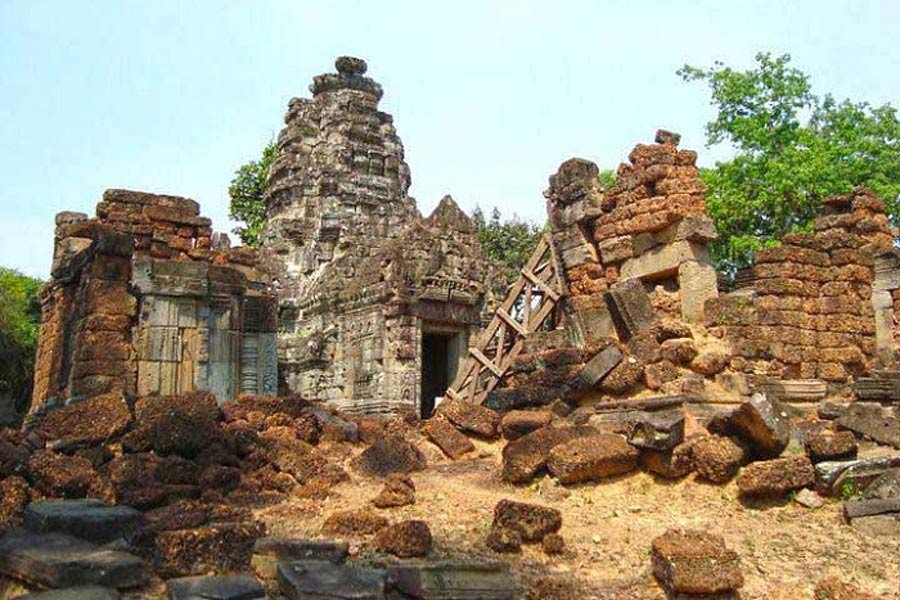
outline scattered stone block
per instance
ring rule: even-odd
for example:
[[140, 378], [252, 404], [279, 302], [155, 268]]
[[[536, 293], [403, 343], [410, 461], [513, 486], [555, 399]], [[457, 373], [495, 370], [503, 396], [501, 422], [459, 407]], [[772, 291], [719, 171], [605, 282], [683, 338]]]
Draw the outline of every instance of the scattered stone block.
[[437, 413], [445, 417], [459, 429], [489, 439], [496, 439], [500, 420], [500, 414], [484, 406], [462, 400], [446, 400], [437, 408]]
[[816, 464], [817, 474], [817, 484], [820, 490], [835, 496], [859, 495], [865, 493], [870, 485], [890, 469], [900, 467], [900, 457], [883, 457], [879, 458], [863, 459], [853, 461], [845, 461], [825, 462]]
[[129, 553], [116, 550], [105, 550], [89, 542], [67, 535], [56, 533], [33, 533], [20, 530], [14, 530], [5, 534], [0, 540], [0, 572], [33, 585], [49, 588], [61, 588], [92, 585], [122, 589], [142, 586], [148, 582], [148, 571], [143, 560]]
[[367, 509], [359, 509], [336, 512], [329, 516], [323, 524], [322, 530], [326, 533], [352, 536], [363, 535], [372, 535], [389, 524], [388, 519]]
[[493, 526], [518, 532], [521, 536], [523, 541], [528, 542], [540, 541], [548, 534], [558, 532], [562, 524], [562, 515], [558, 509], [503, 499], [495, 506]]
[[658, 362], [646, 365], [644, 369], [644, 382], [647, 388], [653, 390], [660, 390], [668, 383], [677, 380], [681, 373], [676, 365], [668, 360], [663, 360]]
[[619, 395], [625, 394], [631, 391], [639, 385], [644, 377], [644, 366], [635, 356], [627, 356], [614, 367], [604, 379], [600, 383], [600, 390], [608, 394]]
[[891, 513], [853, 518], [850, 523], [853, 528], [868, 535], [890, 537], [895, 538], [900, 536], [900, 513]]
[[520, 532], [507, 527], [499, 526], [495, 523], [493, 524], [486, 540], [486, 545], [492, 550], [499, 553], [520, 553], [523, 540]]
[[794, 501], [804, 507], [812, 509], [816, 509], [821, 508], [824, 504], [824, 499], [811, 489], [805, 488], [799, 491], [793, 498]]
[[386, 480], [383, 488], [378, 495], [372, 501], [373, 505], [379, 508], [389, 508], [409, 505], [415, 503], [415, 486], [413, 482], [407, 475], [396, 473], [388, 476]]
[[847, 519], [851, 519], [888, 513], [900, 513], [900, 498], [891, 498], [887, 499], [866, 499], [845, 501], [843, 505], [844, 514]]
[[836, 420], [839, 427], [852, 431], [857, 434], [871, 439], [881, 444], [888, 445], [900, 449], [900, 419], [887, 412], [880, 404], [874, 403], [855, 402], [850, 404], [845, 414]]
[[232, 574], [228, 575], [186, 577], [167, 580], [166, 585], [172, 600], [264, 600], [268, 597], [263, 587], [256, 579], [249, 575], [241, 574]]
[[721, 536], [700, 531], [690, 530], [669, 530], [652, 541], [652, 567], [654, 576], [669, 593], [700, 594], [714, 594], [733, 591], [742, 587], [744, 581], [737, 553], [727, 548]]
[[409, 520], [385, 527], [376, 533], [375, 546], [378, 550], [403, 558], [423, 557], [427, 556], [431, 549], [433, 540], [428, 524], [421, 520]]
[[553, 418], [553, 413], [548, 410], [514, 410], [507, 413], [502, 417], [501, 424], [501, 430], [505, 438], [509, 440], [514, 440], [534, 431], [550, 424]]
[[586, 363], [577, 376], [579, 387], [591, 387], [595, 385], [600, 381], [622, 360], [623, 354], [621, 350], [615, 345], [611, 345], [599, 352]]
[[98, 477], [91, 462], [85, 458], [77, 456], [68, 456], [47, 450], [41, 450], [33, 453], [28, 461], [28, 470], [34, 487], [50, 497], [79, 498], [84, 497]]
[[354, 468], [364, 474], [371, 476], [384, 477], [391, 473], [407, 473], [424, 469], [426, 465], [426, 459], [419, 449], [400, 435], [388, 434], [377, 439], [350, 463]]
[[679, 408], [656, 411], [636, 411], [626, 416], [630, 423], [628, 437], [628, 442], [636, 448], [661, 451], [670, 450], [684, 441], [685, 423], [684, 411]]
[[614, 434], [597, 434], [593, 436], [577, 438], [556, 446], [551, 450], [547, 465], [551, 474], [564, 484], [580, 483], [629, 472], [636, 467], [639, 452], [627, 443], [623, 436]]
[[635, 278], [631, 278], [619, 282], [604, 294], [605, 299], [615, 326], [621, 338], [626, 340], [652, 327], [655, 317], [655, 313], [650, 302], [649, 296], [640, 280]]
[[667, 451], [643, 450], [640, 457], [642, 465], [650, 472], [668, 479], [675, 479], [683, 477], [690, 473], [694, 468], [692, 452], [693, 443], [698, 439], [697, 438], [684, 442]]
[[0, 530], [20, 525], [22, 520], [25, 508], [30, 500], [31, 496], [30, 488], [24, 478], [15, 475], [12, 475], [0, 481]]
[[732, 413], [730, 421], [737, 428], [739, 435], [750, 443], [754, 451], [761, 456], [769, 458], [776, 457], [787, 447], [790, 437], [790, 423], [786, 415], [777, 408], [762, 394], [755, 394], [750, 400], [743, 403]]
[[552, 555], [559, 555], [565, 552], [565, 543], [563, 538], [557, 532], [545, 535], [542, 541], [542, 548], [545, 554]]
[[697, 357], [698, 351], [692, 338], [674, 338], [663, 341], [660, 347], [660, 354], [663, 359], [677, 365], [688, 365]]
[[273, 537], [258, 538], [255, 543], [251, 563], [253, 570], [259, 577], [266, 579], [274, 579], [276, 575], [276, 568], [278, 563], [286, 561], [307, 560], [315, 560], [326, 561], [338, 564], [345, 563], [349, 555], [349, 542], [317, 541], [300, 539]]
[[835, 432], [830, 430], [823, 430], [809, 436], [805, 441], [805, 449], [812, 462], [848, 460], [856, 458], [858, 446], [854, 435], [848, 431]]
[[264, 526], [255, 522], [223, 522], [193, 529], [180, 529], [160, 532], [155, 536], [154, 563], [157, 572], [166, 577], [175, 577], [204, 574], [209, 572], [240, 571], [249, 567], [255, 541], [264, 534]]
[[100, 444], [125, 432], [133, 420], [123, 397], [119, 394], [112, 393], [96, 396], [49, 412], [41, 421], [36, 430], [47, 442], [49, 447], [62, 451], [80, 446]]
[[25, 596], [16, 600], [119, 600], [121, 596], [117, 590], [100, 586], [87, 585], [29, 593]]
[[508, 443], [502, 451], [503, 465], [502, 478], [506, 481], [514, 483], [526, 483], [532, 480], [546, 465], [551, 451], [556, 445], [580, 436], [591, 435], [598, 433], [593, 428], [581, 426], [576, 427], [568, 426], [547, 426], [528, 434]]
[[736, 473], [746, 458], [746, 450], [731, 438], [714, 435], [699, 439], [693, 446], [691, 451], [694, 467], [699, 477], [714, 483], [724, 483], [730, 480]]
[[325, 561], [306, 560], [280, 563], [277, 568], [277, 577], [280, 593], [289, 600], [384, 600], [387, 578], [387, 571], [348, 565], [338, 565]]
[[815, 471], [808, 457], [802, 455], [752, 463], [742, 468], [737, 480], [737, 485], [740, 495], [750, 497], [781, 497], [789, 491], [811, 486], [815, 483]]
[[143, 513], [125, 505], [107, 506], [98, 500], [89, 499], [69, 500], [33, 502], [26, 507], [24, 515], [24, 526], [30, 530], [39, 533], [47, 533], [52, 532], [68, 534], [98, 544], [104, 544], [120, 538], [130, 540], [143, 523]]
[[422, 430], [427, 438], [440, 448], [443, 453], [451, 459], [456, 460], [475, 450], [475, 447], [471, 440], [461, 433], [443, 417], [436, 416], [424, 422]]
[[869, 499], [885, 499], [900, 498], [900, 468], [891, 468], [886, 470], [866, 487], [864, 498]]
[[510, 574], [508, 564], [499, 562], [471, 561], [462, 561], [452, 560], [423, 565], [415, 564], [397, 564], [388, 567], [389, 579], [391, 586], [406, 596], [431, 600], [479, 599], [484, 600], [513, 600], [520, 597], [520, 591], [515, 581]]

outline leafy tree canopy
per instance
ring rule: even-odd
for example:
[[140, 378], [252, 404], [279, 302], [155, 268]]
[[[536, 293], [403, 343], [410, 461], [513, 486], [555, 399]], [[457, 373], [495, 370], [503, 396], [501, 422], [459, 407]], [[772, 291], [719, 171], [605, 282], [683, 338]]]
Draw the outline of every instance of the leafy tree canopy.
[[501, 261], [507, 266], [507, 279], [509, 283], [514, 281], [536, 247], [544, 228], [522, 219], [514, 214], [511, 219], [503, 220], [500, 211], [496, 207], [492, 210], [490, 219], [486, 219], [481, 209], [477, 207], [473, 213], [473, 219], [478, 227], [480, 243], [484, 252], [487, 257]]
[[229, 215], [232, 219], [244, 222], [244, 226], [237, 227], [232, 231], [239, 236], [243, 244], [253, 247], [258, 247], [260, 243], [260, 236], [266, 223], [266, 212], [263, 196], [266, 186], [267, 173], [276, 155], [276, 145], [273, 140], [263, 150], [261, 158], [255, 161], [251, 161], [241, 166], [235, 173], [228, 190], [230, 199], [229, 210]]
[[886, 203], [889, 216], [894, 223], [900, 222], [900, 122], [895, 108], [888, 104], [876, 108], [865, 102], [837, 101], [830, 95], [814, 95], [807, 75], [790, 64], [790, 56], [759, 53], [754, 68], [743, 71], [735, 70], [718, 61], [709, 69], [685, 66], [677, 72], [686, 82], [701, 81], [708, 85], [718, 115], [706, 125], [707, 146], [727, 142], [737, 151], [732, 160], [717, 163], [714, 168], [700, 170], [707, 187], [707, 206], [721, 236], [712, 246], [712, 257], [720, 269], [729, 274], [750, 262], [755, 251], [790, 231], [809, 228], [823, 197], [847, 192], [860, 185], [871, 187]]
[[42, 281], [24, 275], [12, 269], [0, 267], [0, 398], [12, 398], [21, 410], [26, 409], [32, 386], [34, 362], [40, 318], [40, 305], [37, 297]]

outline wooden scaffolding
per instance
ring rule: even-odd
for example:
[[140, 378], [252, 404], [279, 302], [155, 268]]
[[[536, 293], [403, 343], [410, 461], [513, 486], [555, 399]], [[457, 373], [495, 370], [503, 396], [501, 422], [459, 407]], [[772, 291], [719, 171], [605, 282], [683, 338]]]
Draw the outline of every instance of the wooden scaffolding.
[[561, 281], [557, 259], [549, 235], [545, 234], [522, 270], [517, 280], [511, 287], [502, 305], [498, 308], [486, 329], [478, 339], [476, 344], [469, 348], [466, 362], [447, 391], [446, 396], [452, 399], [461, 399], [479, 404], [483, 403], [487, 395], [500, 381], [523, 347], [525, 336], [538, 330], [555, 328], [562, 318], [561, 303], [564, 288]]

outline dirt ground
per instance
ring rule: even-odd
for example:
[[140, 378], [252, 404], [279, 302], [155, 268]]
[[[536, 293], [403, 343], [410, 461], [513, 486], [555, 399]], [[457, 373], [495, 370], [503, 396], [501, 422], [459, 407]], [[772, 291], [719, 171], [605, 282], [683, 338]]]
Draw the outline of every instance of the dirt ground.
[[[673, 483], [640, 471], [604, 482], [563, 488], [546, 476], [523, 488], [500, 481], [501, 443], [478, 443], [479, 456], [454, 462], [445, 459], [435, 447], [424, 441], [418, 444], [429, 459], [429, 469], [411, 475], [417, 489], [415, 505], [380, 511], [392, 520], [423, 519], [429, 523], [435, 540], [431, 559], [462, 557], [510, 561], [514, 572], [525, 582], [547, 575], [578, 583], [581, 597], [601, 599], [662, 599], [666, 597], [650, 574], [650, 541], [670, 527], [696, 528], [722, 534], [728, 546], [740, 554], [746, 581], [740, 598], [784, 600], [812, 598], [816, 582], [834, 574], [883, 599], [900, 598], [900, 539], [866, 536], [841, 522], [841, 502], [829, 499], [823, 508], [812, 510], [790, 501], [752, 505], [740, 502], [734, 482], [721, 486], [695, 481], [693, 475]], [[523, 555], [498, 555], [485, 546], [495, 503], [504, 498], [553, 506], [563, 512], [562, 533], [568, 548], [563, 556], [546, 556], [538, 546], [526, 546]], [[270, 534], [318, 538], [323, 520], [334, 511], [365, 507], [378, 511], [367, 502], [381, 490], [381, 480], [364, 478], [353, 472], [351, 481], [338, 485], [327, 499], [293, 499], [259, 510], [258, 517], [267, 523]], [[367, 540], [352, 540], [351, 552], [364, 559], [371, 554]]]

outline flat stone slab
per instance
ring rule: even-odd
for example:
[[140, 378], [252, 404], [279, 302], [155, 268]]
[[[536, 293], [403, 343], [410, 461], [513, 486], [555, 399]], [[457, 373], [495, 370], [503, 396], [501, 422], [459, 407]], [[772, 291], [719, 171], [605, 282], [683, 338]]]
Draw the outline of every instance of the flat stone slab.
[[409, 596], [426, 600], [511, 600], [520, 597], [520, 590], [509, 573], [508, 565], [500, 562], [446, 561], [432, 564], [396, 564], [388, 567], [389, 580], [393, 588]]
[[119, 600], [120, 595], [117, 590], [99, 586], [80, 586], [75, 587], [37, 592], [31, 592], [19, 600]]
[[879, 536], [900, 537], [900, 514], [893, 513], [862, 517], [858, 517], [851, 520], [851, 526], [859, 531], [868, 535]]
[[47, 533], [51, 532], [68, 534], [98, 544], [104, 544], [119, 538], [130, 539], [143, 523], [143, 513], [125, 505], [107, 506], [102, 502], [94, 499], [79, 499], [39, 502], [32, 502], [26, 508], [24, 514], [24, 526], [35, 533]]
[[0, 539], [0, 572], [31, 584], [48, 588], [60, 588], [90, 585], [96, 585], [120, 589], [142, 586], [148, 582], [148, 571], [143, 560], [127, 552], [112, 550], [104, 550], [89, 542], [68, 535], [57, 533], [35, 533], [18, 529], [9, 532]]
[[341, 564], [347, 560], [349, 553], [349, 543], [345, 542], [317, 541], [275, 537], [264, 537], [256, 540], [251, 561], [252, 568], [258, 576], [269, 579], [276, 578], [277, 565], [281, 562], [295, 560], [318, 560]]
[[166, 585], [172, 600], [263, 600], [267, 598], [266, 592], [260, 583], [250, 575], [240, 574], [232, 575], [186, 577], [167, 580]]
[[878, 515], [889, 513], [900, 513], [900, 498], [891, 498], [889, 499], [870, 499], [856, 500], [844, 502], [843, 508], [845, 516], [849, 519]]
[[325, 561], [310, 561], [286, 561], [277, 565], [277, 578], [280, 591], [289, 600], [381, 600], [385, 598], [385, 590], [388, 571], [347, 565], [338, 565]]

